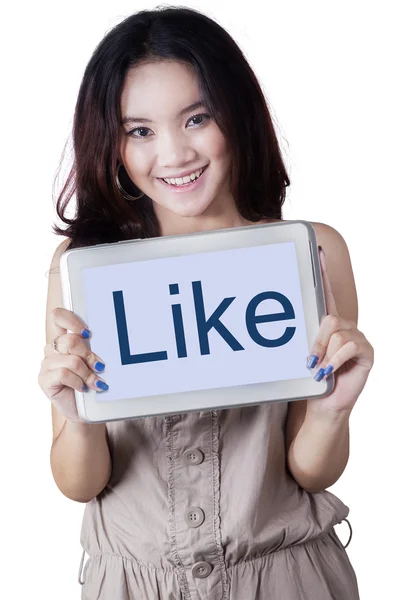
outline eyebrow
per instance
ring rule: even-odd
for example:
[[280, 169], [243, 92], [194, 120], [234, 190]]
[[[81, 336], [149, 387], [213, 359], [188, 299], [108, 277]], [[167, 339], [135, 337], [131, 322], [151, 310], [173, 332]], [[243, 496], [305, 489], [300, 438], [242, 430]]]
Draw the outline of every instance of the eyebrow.
[[[122, 125], [134, 122], [142, 122], [151, 123], [152, 120], [144, 117], [126, 116], [121, 121]], [[179, 112], [178, 117], [182, 116], [187, 113], [200, 107], [205, 106], [204, 102], [200, 101], [196, 101]]]

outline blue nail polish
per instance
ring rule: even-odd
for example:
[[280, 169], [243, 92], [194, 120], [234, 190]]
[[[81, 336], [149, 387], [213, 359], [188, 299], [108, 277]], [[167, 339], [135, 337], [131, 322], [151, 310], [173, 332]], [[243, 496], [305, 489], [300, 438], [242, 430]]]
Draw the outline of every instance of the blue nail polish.
[[325, 371], [322, 367], [317, 373], [314, 378], [316, 381], [320, 381], [323, 377], [325, 373]]
[[97, 361], [94, 366], [95, 369], [100, 372], [104, 370], [106, 365], [101, 362]]
[[326, 376], [330, 374], [333, 369], [333, 366], [332, 365], [328, 365], [328, 366], [325, 370], [324, 375]]
[[83, 391], [87, 393], [89, 390], [88, 386], [85, 384], [83, 386]]
[[96, 382], [96, 386], [102, 390], [106, 391], [110, 388], [109, 387], [106, 383], [99, 380], [97, 381]]
[[84, 328], [81, 332], [82, 337], [85, 338], [89, 338], [91, 334], [89, 330], [86, 328]]
[[310, 357], [310, 358], [307, 364], [307, 367], [311, 369], [315, 367], [315, 366], [318, 361], [318, 356], [314, 354]]

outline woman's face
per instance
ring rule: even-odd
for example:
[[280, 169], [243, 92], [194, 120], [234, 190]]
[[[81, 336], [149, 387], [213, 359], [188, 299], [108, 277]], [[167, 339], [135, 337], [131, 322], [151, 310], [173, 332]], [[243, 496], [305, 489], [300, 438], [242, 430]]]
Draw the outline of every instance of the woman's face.
[[[163, 232], [167, 233], [166, 229], [174, 230], [209, 227], [215, 219], [222, 221], [229, 215], [235, 219], [238, 213], [229, 188], [230, 153], [225, 139], [216, 123], [208, 114], [206, 105], [189, 108], [201, 100], [197, 76], [190, 66], [180, 62], [164, 61], [165, 62], [141, 64], [127, 74], [121, 98], [122, 126], [120, 150], [120, 158], [129, 176], [138, 188], [153, 200], [154, 208]], [[173, 182], [170, 178], [177, 178], [192, 175], [188, 186], [181, 180]], [[197, 171], [207, 168], [198, 180], [192, 181]], [[162, 178], [168, 178], [168, 184]]]

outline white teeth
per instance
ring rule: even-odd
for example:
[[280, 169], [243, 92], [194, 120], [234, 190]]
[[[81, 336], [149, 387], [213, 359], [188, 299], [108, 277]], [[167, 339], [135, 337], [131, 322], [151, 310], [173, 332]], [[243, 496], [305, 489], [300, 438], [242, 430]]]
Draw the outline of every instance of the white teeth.
[[167, 183], [171, 185], [180, 185], [190, 183], [188, 182], [193, 181], [199, 177], [204, 172], [205, 168], [205, 167], [201, 169], [194, 172], [189, 175], [182, 178], [163, 178], [163, 180]]

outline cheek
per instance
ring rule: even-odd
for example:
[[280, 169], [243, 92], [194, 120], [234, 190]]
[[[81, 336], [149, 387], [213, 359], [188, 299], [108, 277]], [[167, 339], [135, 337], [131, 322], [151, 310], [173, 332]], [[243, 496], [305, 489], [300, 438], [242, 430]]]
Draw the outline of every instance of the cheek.
[[212, 160], [217, 160], [220, 162], [226, 162], [229, 158], [229, 153], [228, 144], [223, 134], [215, 122], [211, 121], [207, 128], [205, 128], [201, 134], [198, 134], [197, 141], [197, 151], [205, 157], [209, 157]]
[[121, 155], [125, 165], [128, 171], [131, 176], [136, 175], [144, 174], [148, 171], [149, 165], [149, 158], [146, 152], [139, 147], [135, 147], [127, 143]]
[[212, 137], [210, 141], [209, 146], [212, 152], [211, 157], [212, 158], [226, 164], [230, 163], [230, 154], [228, 144], [225, 138], [222, 134], [218, 128], [213, 133]]

